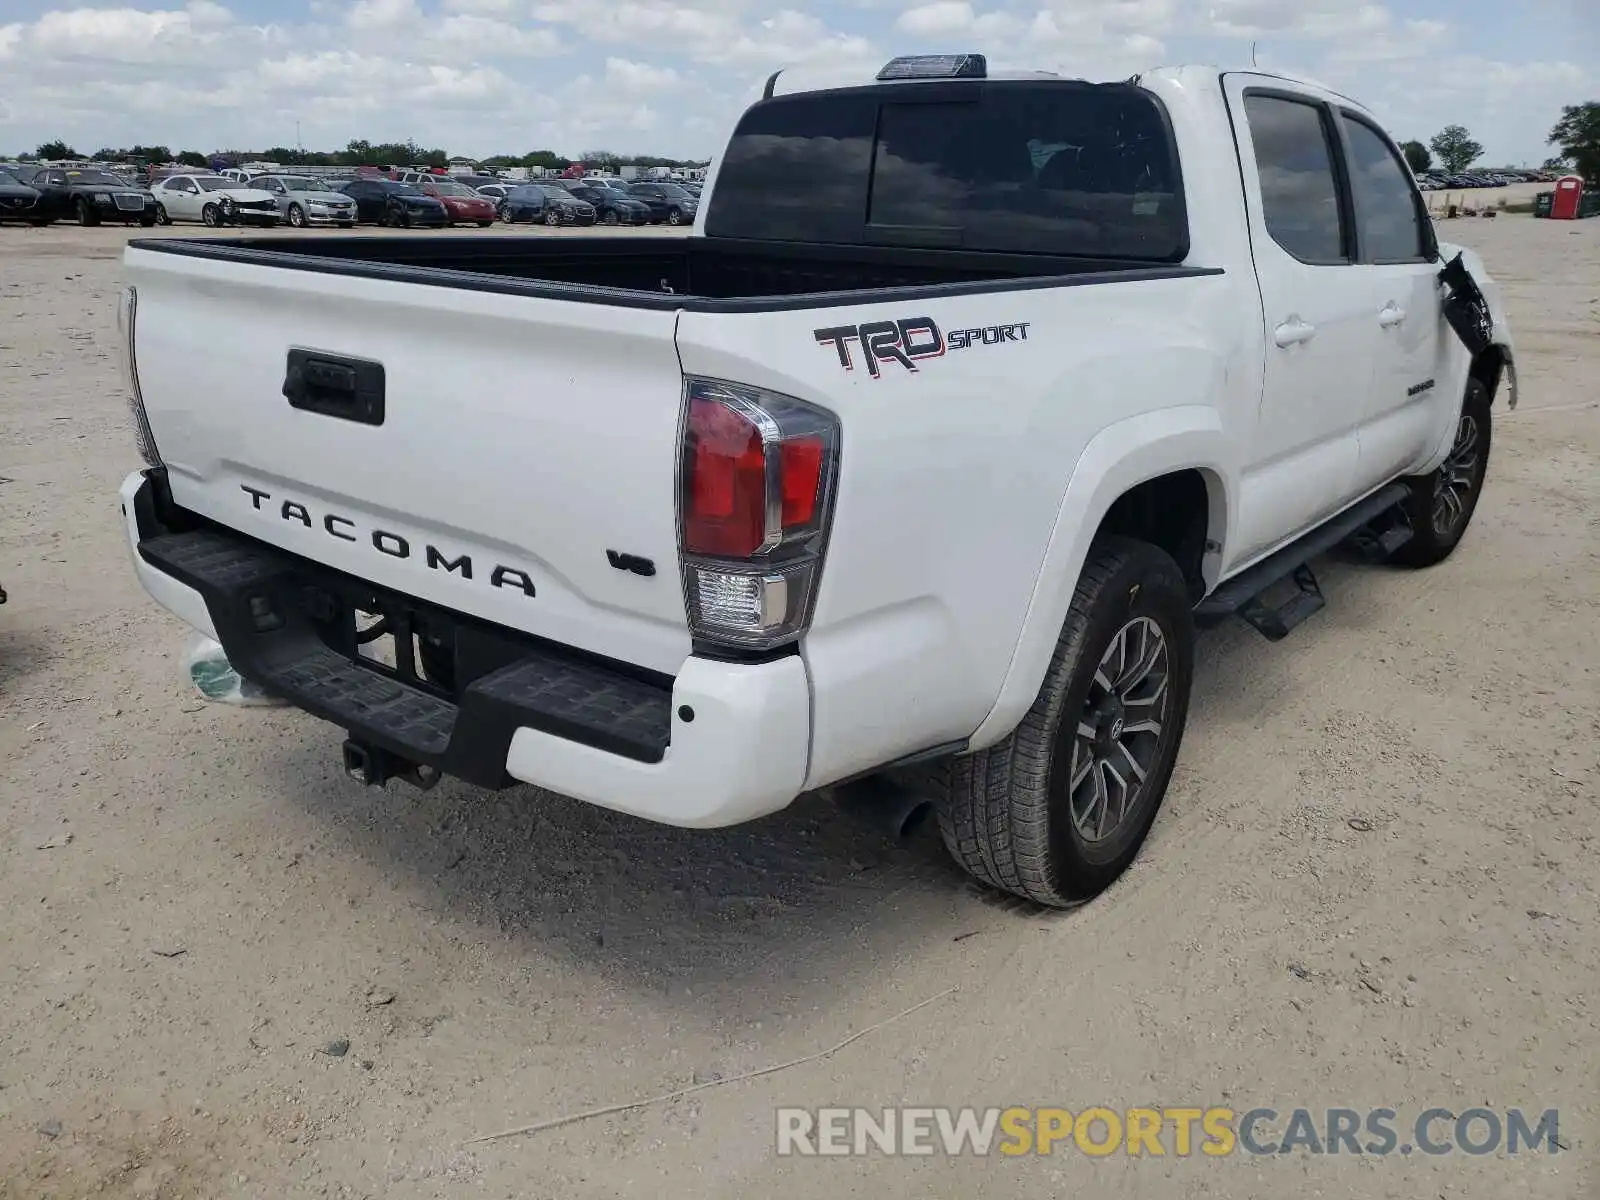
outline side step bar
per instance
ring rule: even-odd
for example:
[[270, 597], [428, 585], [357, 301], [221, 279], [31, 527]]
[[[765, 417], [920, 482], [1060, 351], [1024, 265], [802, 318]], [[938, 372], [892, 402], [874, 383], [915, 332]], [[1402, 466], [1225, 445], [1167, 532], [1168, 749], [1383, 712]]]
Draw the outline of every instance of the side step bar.
[[[1409, 488], [1396, 482], [1346, 510], [1227, 582], [1196, 606], [1195, 619], [1201, 626], [1217, 625], [1231, 616], [1239, 615], [1270, 640], [1277, 641], [1324, 607], [1324, 599], [1308, 562], [1358, 534], [1357, 546], [1370, 556], [1391, 554], [1411, 538], [1411, 529], [1402, 519], [1379, 533], [1368, 531], [1366, 527], [1406, 500]], [[1294, 593], [1286, 600], [1273, 604], [1264, 599], [1265, 593], [1285, 581], [1293, 581]]]

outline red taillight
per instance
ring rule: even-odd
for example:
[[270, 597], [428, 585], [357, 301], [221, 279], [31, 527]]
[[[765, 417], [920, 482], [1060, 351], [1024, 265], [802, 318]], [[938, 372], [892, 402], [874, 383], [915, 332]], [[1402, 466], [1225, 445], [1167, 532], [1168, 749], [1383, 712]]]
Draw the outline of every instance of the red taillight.
[[680, 482], [681, 559], [688, 619], [697, 636], [745, 648], [771, 648], [801, 637], [808, 626], [825, 546], [839, 450], [839, 424], [831, 413], [791, 397], [721, 381], [689, 378]]
[[690, 553], [723, 556], [748, 557], [760, 549], [766, 539], [765, 454], [760, 430], [752, 420], [718, 401], [696, 397], [690, 400], [687, 434], [689, 452], [684, 487], [684, 548]]
[[781, 464], [782, 523], [786, 530], [811, 525], [817, 513], [818, 498], [823, 476], [824, 444], [820, 436], [805, 436], [783, 442], [779, 456]]

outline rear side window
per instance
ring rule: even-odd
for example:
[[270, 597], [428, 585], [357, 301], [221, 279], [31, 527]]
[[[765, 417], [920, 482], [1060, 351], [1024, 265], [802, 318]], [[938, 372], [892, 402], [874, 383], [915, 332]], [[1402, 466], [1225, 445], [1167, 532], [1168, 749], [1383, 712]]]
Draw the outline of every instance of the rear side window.
[[1321, 107], [1270, 95], [1246, 95], [1245, 109], [1257, 166], [1266, 228], [1275, 242], [1299, 261], [1315, 264], [1347, 263], [1348, 244], [1335, 173], [1333, 154]]
[[722, 163], [707, 219], [708, 235], [779, 240], [942, 247], [986, 251], [1180, 262], [1189, 250], [1178, 158], [1164, 112], [1153, 96], [1133, 86], [1054, 82], [902, 85], [810, 94], [760, 103], [742, 118]]
[[1364, 257], [1377, 263], [1422, 261], [1427, 255], [1418, 195], [1410, 182], [1409, 173], [1383, 136], [1365, 122], [1347, 115], [1341, 116], [1349, 146], [1351, 182]]

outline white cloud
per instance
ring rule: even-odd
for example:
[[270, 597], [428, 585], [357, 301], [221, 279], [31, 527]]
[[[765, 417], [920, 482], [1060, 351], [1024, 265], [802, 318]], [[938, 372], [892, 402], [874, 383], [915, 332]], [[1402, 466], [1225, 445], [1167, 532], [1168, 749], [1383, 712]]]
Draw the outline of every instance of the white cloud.
[[1299, 3], [1286, 3], [1282, 0], [1212, 0], [1209, 14], [1216, 32], [1237, 37], [1258, 37], [1270, 35], [1298, 38], [1334, 38], [1367, 33], [1388, 28], [1393, 22], [1392, 14], [1383, 6], [1356, 0], [1303, 0]]
[[496, 17], [510, 17], [515, 15], [518, 6], [515, 0], [442, 0], [441, 7], [444, 11]]
[[513, 56], [545, 56], [560, 53], [563, 48], [561, 38], [554, 30], [544, 26], [525, 28], [496, 18], [464, 13], [446, 17], [439, 25], [435, 35], [444, 47], [486, 57]]
[[395, 30], [419, 24], [422, 19], [421, 11], [414, 0], [357, 0], [347, 14], [347, 24], [354, 30]]
[[935, 2], [908, 9], [896, 20], [896, 28], [912, 35], [927, 38], [963, 36], [980, 39], [1010, 38], [1026, 27], [1023, 19], [1010, 13], [997, 11], [978, 14], [966, 0], [935, 0]]
[[635, 91], [650, 91], [675, 86], [679, 81], [679, 73], [671, 67], [659, 67], [613, 56], [606, 59], [605, 72], [607, 80], [626, 90]]

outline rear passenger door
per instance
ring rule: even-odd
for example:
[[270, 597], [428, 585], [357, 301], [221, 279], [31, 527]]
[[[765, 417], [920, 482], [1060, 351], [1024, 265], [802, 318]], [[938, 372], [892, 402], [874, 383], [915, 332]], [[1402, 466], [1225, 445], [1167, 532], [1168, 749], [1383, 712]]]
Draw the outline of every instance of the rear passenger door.
[[1225, 569], [1233, 570], [1257, 559], [1347, 506], [1358, 490], [1359, 431], [1366, 409], [1377, 337], [1370, 282], [1357, 270], [1354, 223], [1344, 179], [1340, 137], [1333, 109], [1318, 96], [1285, 89], [1281, 81], [1247, 74], [1229, 74], [1224, 84], [1237, 138], [1251, 241], [1264, 315], [1266, 355], [1261, 409], [1241, 482], [1237, 552]]
[[1377, 489], [1432, 451], [1445, 421], [1440, 405], [1457, 399], [1440, 394], [1437, 384], [1441, 349], [1437, 243], [1419, 191], [1392, 141], [1365, 114], [1341, 107], [1339, 121], [1356, 221], [1357, 268], [1365, 287], [1373, 348], [1373, 376], [1362, 418], [1358, 475], [1363, 491]]

